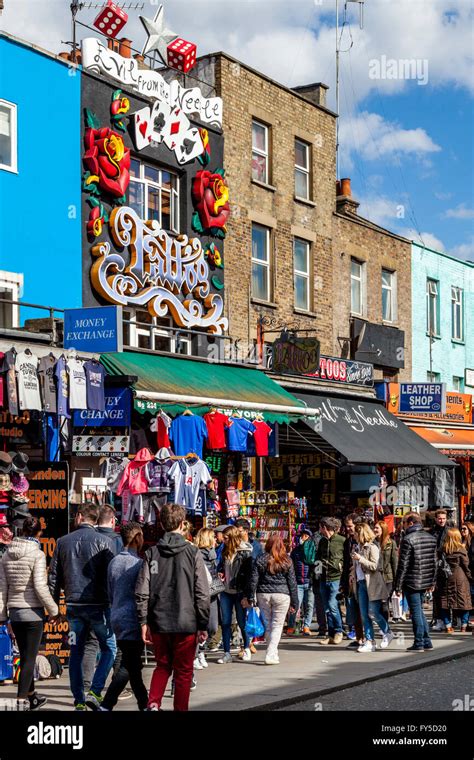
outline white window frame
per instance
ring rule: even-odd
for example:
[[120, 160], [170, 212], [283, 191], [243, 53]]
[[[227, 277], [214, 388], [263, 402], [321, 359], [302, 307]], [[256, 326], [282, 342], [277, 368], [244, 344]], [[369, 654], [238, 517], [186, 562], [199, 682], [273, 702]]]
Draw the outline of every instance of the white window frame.
[[0, 106], [6, 107], [10, 112], [11, 140], [11, 165], [0, 163], [0, 170], [8, 171], [12, 173], [18, 173], [18, 147], [17, 124], [17, 105], [9, 101], [0, 98]]
[[[394, 271], [386, 268], [382, 268], [382, 296], [384, 290], [389, 291], [390, 293], [390, 313], [389, 318], [385, 317], [383, 313], [383, 297], [382, 300], [382, 322], [393, 324], [397, 322], [397, 273]], [[390, 285], [388, 286], [384, 284], [384, 274], [389, 275], [390, 277]]]
[[[294, 280], [294, 308], [300, 310], [310, 312], [312, 307], [312, 295], [310, 287], [311, 283], [311, 243], [308, 241], [301, 238], [295, 237], [293, 241], [293, 258]], [[297, 291], [296, 286], [296, 282], [298, 278], [307, 280], [307, 302], [306, 306], [297, 305], [296, 296]], [[296, 247], [297, 243], [305, 245], [306, 251], [306, 261], [307, 271], [296, 270]]]
[[[252, 118], [252, 164], [253, 162], [253, 155], [256, 154], [257, 156], [264, 157], [265, 161], [265, 179], [261, 180], [253, 175], [253, 165], [251, 168], [252, 180], [258, 182], [262, 182], [265, 184], [269, 184], [269, 133], [270, 127], [264, 123], [255, 118]], [[260, 149], [254, 146], [253, 137], [253, 125], [255, 124], [264, 129], [265, 139], [265, 147], [263, 151]]]
[[[0, 270], [0, 289], [10, 290], [12, 293], [12, 301], [19, 301], [23, 293], [23, 288], [24, 278], [23, 274]], [[16, 328], [20, 326], [20, 306], [17, 304], [12, 304], [12, 327]], [[8, 305], [1, 303], [2, 307]], [[5, 327], [5, 325], [0, 325], [0, 327]]]
[[[366, 314], [366, 263], [354, 257], [351, 257], [350, 264], [350, 288], [351, 310], [351, 314], [355, 316], [364, 317]], [[361, 312], [354, 311], [352, 300], [352, 283], [354, 280], [360, 283], [360, 294]], [[358, 277], [354, 276], [352, 272], [352, 264], [354, 263], [360, 266], [360, 276]]]
[[[452, 336], [452, 340], [458, 342], [464, 342], [464, 293], [463, 289], [457, 286], [451, 286], [451, 308]], [[460, 314], [460, 334], [457, 334], [456, 325], [457, 324], [456, 315], [457, 310]]]
[[[272, 298], [272, 286], [271, 273], [272, 269], [271, 236], [271, 229], [263, 225], [254, 222], [252, 225], [252, 238], [251, 243], [252, 247], [251, 256], [251, 290], [252, 298], [260, 301], [271, 302]], [[258, 227], [265, 231], [266, 235], [266, 243], [265, 247], [266, 251], [266, 261], [253, 257], [253, 231], [254, 227]], [[254, 265], [263, 267], [266, 271], [267, 297], [263, 299], [254, 293], [253, 280], [253, 271]]]
[[437, 383], [441, 382], [441, 377], [440, 373], [427, 371], [427, 382], [432, 383]]
[[453, 382], [453, 390], [457, 392], [463, 393], [464, 391], [464, 377], [458, 376], [453, 376], [452, 380]]
[[[158, 190], [160, 200], [159, 207], [161, 218], [162, 196], [163, 191], [162, 177], [162, 173], [166, 172], [175, 178], [175, 187], [172, 186], [170, 194], [170, 227], [169, 232], [179, 233], [180, 217], [180, 177], [176, 172], [162, 166], [153, 165], [152, 163], [132, 157], [132, 161], [136, 161], [139, 165], [140, 169], [140, 173], [139, 177], [130, 176], [130, 183], [140, 184], [143, 188], [143, 199], [144, 213], [147, 214], [148, 204], [148, 189]], [[159, 172], [159, 182], [155, 182], [145, 177], [145, 170], [147, 166]], [[162, 219], [160, 218], [159, 223], [162, 228]]]
[[[439, 330], [439, 305], [440, 301], [439, 282], [433, 278], [428, 277], [426, 283], [426, 322], [427, 334], [436, 337], [440, 337]], [[435, 323], [434, 328], [431, 322], [431, 303], [434, 299], [435, 307]]]
[[[302, 139], [295, 137], [295, 164], [294, 166], [295, 182], [294, 192], [297, 199], [306, 200], [311, 200], [311, 145]], [[298, 143], [306, 148], [306, 157], [307, 159], [306, 166], [302, 166], [296, 163], [296, 144]], [[298, 173], [304, 175], [306, 179], [307, 192], [305, 196], [302, 196], [297, 193], [296, 184], [296, 177]]]
[[[141, 319], [137, 319], [137, 312], [125, 310], [124, 317], [127, 321], [127, 325], [129, 329], [129, 346], [135, 348], [143, 348], [139, 343], [139, 338], [144, 336], [148, 341], [148, 350], [155, 351], [159, 351], [155, 347], [155, 337], [164, 337], [169, 340], [169, 353], [177, 354], [177, 350], [178, 340], [187, 349], [179, 354], [192, 356], [192, 350], [191, 336], [182, 335], [181, 333], [171, 332], [167, 330], [165, 325], [159, 324], [157, 317], [152, 317], [152, 321], [149, 328], [134, 324], [137, 322], [140, 323]], [[171, 317], [169, 320], [169, 326], [173, 327]]]

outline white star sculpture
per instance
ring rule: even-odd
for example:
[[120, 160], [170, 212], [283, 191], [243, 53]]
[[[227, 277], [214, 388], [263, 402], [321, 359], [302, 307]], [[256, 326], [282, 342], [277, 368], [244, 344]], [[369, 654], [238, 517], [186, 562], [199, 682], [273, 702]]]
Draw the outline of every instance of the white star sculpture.
[[148, 38], [142, 50], [142, 55], [146, 55], [152, 51], [156, 50], [164, 63], [167, 64], [167, 46], [179, 36], [171, 30], [164, 27], [164, 15], [163, 4], [158, 9], [153, 21], [140, 15], [140, 19], [146, 30]]

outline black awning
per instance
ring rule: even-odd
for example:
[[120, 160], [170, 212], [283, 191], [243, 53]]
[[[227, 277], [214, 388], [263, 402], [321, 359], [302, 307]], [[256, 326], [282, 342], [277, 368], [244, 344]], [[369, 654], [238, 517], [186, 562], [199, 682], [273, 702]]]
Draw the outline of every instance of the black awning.
[[452, 467], [456, 465], [416, 434], [401, 420], [393, 415], [381, 405], [370, 402], [304, 394], [294, 391], [295, 396], [310, 406], [320, 408], [320, 423], [305, 422], [345, 457], [349, 463], [360, 464], [413, 465]]

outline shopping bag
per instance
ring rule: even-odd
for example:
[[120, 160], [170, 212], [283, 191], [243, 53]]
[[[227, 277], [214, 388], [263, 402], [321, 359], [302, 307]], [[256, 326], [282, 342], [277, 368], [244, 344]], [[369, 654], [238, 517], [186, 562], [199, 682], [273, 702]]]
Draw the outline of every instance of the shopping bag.
[[265, 631], [265, 625], [263, 617], [258, 607], [252, 607], [248, 609], [247, 614], [245, 629], [246, 632], [250, 638], [255, 638], [259, 637], [263, 635]]
[[391, 599], [392, 613], [392, 619], [400, 619], [402, 616], [401, 598], [393, 594]]

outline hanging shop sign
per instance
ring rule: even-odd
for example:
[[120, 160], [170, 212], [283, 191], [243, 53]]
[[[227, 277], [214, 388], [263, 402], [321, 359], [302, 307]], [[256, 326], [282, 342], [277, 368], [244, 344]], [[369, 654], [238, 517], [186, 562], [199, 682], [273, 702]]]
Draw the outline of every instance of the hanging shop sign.
[[5, 441], [7, 445], [16, 444], [22, 444], [41, 445], [43, 439], [41, 433], [41, 423], [38, 416], [35, 412], [23, 411], [18, 415], [14, 415], [6, 410], [0, 410], [0, 440]]
[[124, 457], [128, 455], [129, 451], [129, 436], [120, 434], [102, 434], [102, 431], [96, 431], [92, 428], [87, 435], [73, 435], [72, 454], [79, 457], [87, 457], [120, 456]]
[[156, 221], [144, 222], [131, 207], [115, 207], [110, 216], [109, 226], [110, 234], [118, 250], [112, 249], [109, 242], [96, 243], [91, 250], [95, 260], [91, 269], [92, 284], [97, 293], [109, 302], [122, 305], [146, 307], [152, 316], [161, 317], [171, 316], [177, 326], [189, 328], [202, 328], [214, 334], [222, 334], [227, 328], [228, 321], [223, 315], [224, 304], [222, 296], [210, 292], [210, 277], [209, 268], [200, 240], [183, 235], [172, 237]]
[[30, 487], [27, 493], [29, 500], [29, 509], [34, 516], [41, 520], [43, 528], [43, 534], [41, 540], [42, 546], [49, 564], [54, 552], [58, 538], [68, 533], [68, 500], [69, 478], [67, 462], [49, 463], [34, 463], [30, 461], [29, 466], [30, 473], [27, 477]]
[[319, 371], [305, 373], [306, 375], [337, 383], [348, 384], [352, 384], [367, 387], [372, 387], [374, 383], [374, 373], [372, 364], [356, 361], [343, 359], [321, 355], [319, 362]]
[[[446, 391], [444, 395], [444, 411], [436, 412], [416, 412], [412, 408], [409, 413], [415, 413], [419, 416], [430, 419], [447, 420], [462, 422], [470, 424], [472, 421], [473, 408], [472, 399], [472, 395], [453, 391]], [[398, 384], [389, 382], [388, 389], [387, 407], [394, 415], [403, 411], [400, 406], [400, 388]]]
[[392, 368], [401, 368], [405, 367], [404, 356], [405, 333], [397, 328], [385, 325], [381, 325], [354, 318], [351, 324], [351, 336], [356, 343], [355, 359], [368, 361], [378, 366]]
[[64, 348], [73, 348], [79, 351], [94, 353], [116, 352], [123, 350], [122, 324], [122, 308], [118, 306], [106, 306], [102, 307], [71, 309], [66, 309], [64, 313]]
[[93, 410], [74, 410], [73, 422], [75, 427], [128, 427], [131, 423], [131, 414], [132, 394], [130, 388], [127, 387], [123, 388], [110, 388], [105, 390], [105, 411]]
[[154, 70], [140, 69], [137, 61], [133, 58], [126, 58], [111, 50], [99, 40], [95, 38], [87, 38], [82, 41], [82, 65], [84, 70], [105, 74], [117, 80], [125, 85], [129, 85], [140, 93], [165, 103], [171, 108], [179, 108], [186, 114], [197, 114], [203, 122], [215, 126], [222, 127], [222, 120], [223, 106], [222, 99], [218, 97], [205, 97], [199, 87], [186, 88], [176, 81], [168, 83], [160, 73]]
[[439, 413], [444, 414], [446, 410], [446, 385], [443, 383], [401, 383], [399, 386], [399, 398], [398, 411], [405, 413], [416, 413], [420, 412], [429, 413]]
[[299, 338], [283, 332], [280, 337], [273, 342], [273, 371], [277, 373], [288, 374], [304, 375], [317, 372], [320, 365], [320, 341], [314, 338]]

